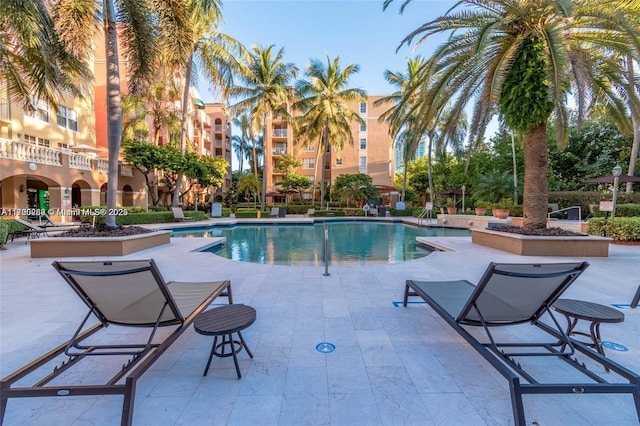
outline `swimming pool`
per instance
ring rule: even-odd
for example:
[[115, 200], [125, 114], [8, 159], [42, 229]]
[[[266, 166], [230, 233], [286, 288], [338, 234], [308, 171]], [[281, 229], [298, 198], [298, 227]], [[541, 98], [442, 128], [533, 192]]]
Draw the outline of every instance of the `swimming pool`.
[[[323, 253], [323, 223], [314, 224], [272, 224], [258, 225], [250, 224], [227, 227], [214, 226], [203, 228], [190, 228], [182, 230], [172, 230], [172, 237], [226, 237], [226, 243], [202, 250], [233, 260], [265, 264], [324, 266]], [[421, 258], [431, 253], [432, 249], [416, 243], [416, 237], [437, 236], [469, 236], [469, 230], [445, 228], [421, 228], [400, 223], [395, 223], [368, 221], [327, 222], [328, 240], [329, 264], [336, 266], [359, 265], [375, 263], [393, 263]]]

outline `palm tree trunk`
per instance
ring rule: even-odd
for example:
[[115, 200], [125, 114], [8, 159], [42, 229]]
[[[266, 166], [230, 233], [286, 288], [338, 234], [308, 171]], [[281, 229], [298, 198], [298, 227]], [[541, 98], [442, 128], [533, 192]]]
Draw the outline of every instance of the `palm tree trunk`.
[[[633, 66], [633, 58], [629, 55], [627, 58], [627, 70], [628, 74], [627, 79], [629, 83], [628, 86], [627, 91], [629, 98], [629, 107], [631, 115], [633, 130], [633, 140], [632, 149], [629, 162], [628, 175], [633, 176], [635, 172], [635, 167], [639, 156], [640, 140], [640, 97], [639, 97], [634, 83], [635, 79], [635, 74]], [[626, 192], [631, 194], [633, 182], [627, 182], [626, 187]]]
[[[192, 70], [193, 54], [192, 54], [187, 62], [184, 72], [184, 82], [181, 117], [181, 130], [180, 150], [181, 156], [184, 156], [186, 151], [186, 141], [188, 130], [188, 110], [190, 90], [190, 83]], [[180, 195], [180, 190], [182, 185], [183, 175], [182, 171], [179, 170], [173, 194], [172, 207], [178, 207]]]
[[318, 139], [318, 144], [315, 155], [314, 168], [313, 180], [312, 191], [312, 205], [315, 205], [315, 194], [317, 182], [317, 177], [318, 167], [320, 156], [321, 151], [323, 147], [323, 141], [324, 131], [323, 133], [319, 140]]
[[432, 171], [432, 149], [433, 131], [428, 134], [429, 141], [428, 146], [428, 178], [430, 201], [434, 204], [434, 191]]
[[264, 211], [265, 207], [266, 200], [267, 180], [267, 174], [269, 171], [267, 165], [268, 162], [271, 162], [272, 151], [271, 144], [270, 133], [267, 128], [270, 127], [270, 119], [269, 114], [265, 116], [263, 134], [263, 156], [262, 179], [262, 192], [260, 197], [261, 201], [260, 205], [261, 207], [261, 211]]
[[117, 227], [114, 214], [118, 187], [118, 173], [119, 157], [122, 133], [122, 113], [118, 55], [117, 33], [113, 0], [104, 0], [104, 20], [105, 44], [107, 75], [107, 131], [109, 164], [108, 169], [108, 182], [106, 198], [107, 206], [106, 227]]
[[524, 228], [544, 229], [547, 225], [548, 199], [548, 182], [547, 178], [548, 170], [548, 146], [545, 121], [539, 125], [526, 131], [524, 138], [524, 195], [523, 204]]
[[325, 190], [324, 179], [324, 174], [326, 158], [326, 153], [328, 145], [328, 130], [325, 126], [323, 133], [323, 142], [321, 147], [322, 151], [320, 170], [320, 209], [323, 210], [324, 208], [324, 198], [325, 198], [324, 194]]

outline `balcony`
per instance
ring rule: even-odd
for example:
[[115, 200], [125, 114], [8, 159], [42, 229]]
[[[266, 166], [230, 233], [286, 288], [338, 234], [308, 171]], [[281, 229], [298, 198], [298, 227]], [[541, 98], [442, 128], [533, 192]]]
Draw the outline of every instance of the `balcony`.
[[220, 124], [215, 124], [214, 129], [215, 132], [222, 132], [222, 125]]
[[287, 136], [287, 129], [277, 128], [275, 129], [273, 129], [273, 137], [280, 138], [286, 138]]
[[129, 177], [133, 177], [133, 166], [130, 164], [120, 164], [120, 175], [123, 176]]
[[97, 158], [99, 159], [95, 159], [95, 169], [100, 172], [104, 173], [108, 173], [109, 164], [109, 160], [101, 159]]
[[69, 168], [84, 170], [92, 170], [91, 163], [91, 158], [85, 155], [76, 153], [69, 153]]
[[37, 145], [5, 139], [0, 139], [0, 157], [11, 159], [42, 164], [62, 166], [61, 158], [62, 151]]

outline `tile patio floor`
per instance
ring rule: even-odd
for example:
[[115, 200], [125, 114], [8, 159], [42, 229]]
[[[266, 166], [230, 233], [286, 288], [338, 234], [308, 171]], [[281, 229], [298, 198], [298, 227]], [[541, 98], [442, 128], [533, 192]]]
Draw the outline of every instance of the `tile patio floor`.
[[[560, 261], [581, 259], [530, 257], [524, 258], [471, 244], [470, 237], [431, 238], [456, 251], [436, 253], [416, 261], [361, 267], [330, 267], [330, 277], [323, 276], [323, 267], [290, 267], [236, 262], [194, 251], [208, 242], [202, 238], [173, 238], [171, 244], [130, 255], [126, 259], [155, 258], [166, 280], [231, 280], [235, 303], [245, 303], [257, 308], [257, 322], [242, 333], [254, 355], [253, 361], [243, 351], [239, 356], [243, 379], [236, 379], [232, 359], [215, 359], [207, 377], [201, 376], [212, 340], [189, 329], [138, 382], [133, 425], [513, 425], [507, 382], [424, 304], [411, 304], [406, 308], [394, 306], [393, 302], [401, 301], [405, 279], [467, 279], [476, 283], [489, 261], [504, 262]], [[53, 259], [30, 259], [28, 246], [17, 240], [0, 253], [0, 375], [6, 375], [68, 338], [86, 312], [82, 303], [50, 265]], [[546, 396], [524, 396], [528, 425], [638, 425], [631, 396], [590, 395]], [[118, 396], [10, 399], [4, 425], [119, 425], [122, 398]], [[611, 245], [609, 258], [589, 258], [590, 267], [564, 295], [606, 304], [628, 304], [640, 282], [640, 246]], [[640, 309], [625, 309], [624, 323], [602, 326], [603, 339], [627, 346], [628, 352], [608, 350], [608, 357], [640, 373]], [[327, 355], [314, 349], [318, 342], [332, 342], [337, 348]], [[537, 366], [561, 377], [554, 365]], [[507, 333], [528, 334], [530, 329], [523, 326]], [[111, 333], [124, 335], [132, 332], [114, 328]]]

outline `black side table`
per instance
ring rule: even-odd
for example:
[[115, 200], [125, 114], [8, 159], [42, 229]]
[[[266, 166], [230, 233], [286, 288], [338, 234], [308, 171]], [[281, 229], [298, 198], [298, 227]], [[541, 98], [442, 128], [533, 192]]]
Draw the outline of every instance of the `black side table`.
[[[240, 379], [241, 375], [236, 354], [244, 348], [252, 359], [254, 357], [245, 342], [240, 331], [248, 327], [256, 321], [256, 310], [252, 307], [245, 305], [236, 305], [232, 304], [215, 308], [204, 312], [198, 315], [194, 321], [194, 330], [200, 334], [214, 336], [214, 340], [209, 358], [203, 375], [206, 376], [212, 360], [213, 356], [224, 357], [233, 356], [238, 379]], [[232, 340], [235, 332], [238, 336], [239, 340]], [[222, 336], [222, 342], [218, 344], [217, 342], [218, 336]], [[229, 349], [229, 353], [225, 353], [227, 345]]]
[[[605, 354], [601, 339], [600, 328], [600, 323], [618, 323], [624, 321], [624, 314], [618, 310], [604, 305], [591, 302], [571, 299], [559, 299], [553, 304], [552, 308], [566, 317], [568, 322], [568, 327], [566, 331], [567, 336], [576, 335], [588, 336], [592, 342], [583, 342], [589, 346], [595, 348], [597, 352], [604, 356]], [[590, 321], [589, 333], [574, 330], [579, 320]]]

